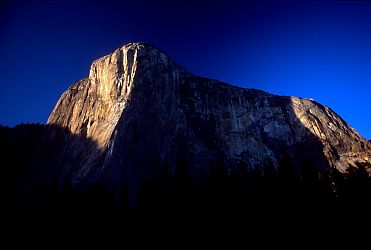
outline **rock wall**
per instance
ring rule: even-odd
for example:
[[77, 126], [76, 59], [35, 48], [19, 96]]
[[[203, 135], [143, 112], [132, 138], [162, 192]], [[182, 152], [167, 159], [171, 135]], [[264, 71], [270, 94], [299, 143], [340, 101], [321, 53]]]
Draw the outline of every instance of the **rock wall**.
[[150, 45], [142, 43], [130, 43], [116, 50], [111, 54], [94, 61], [91, 67], [89, 77], [74, 83], [61, 97], [49, 118], [48, 124], [68, 129], [73, 134], [88, 139], [89, 143], [77, 143], [70, 140], [68, 149], [58, 155], [59, 159], [68, 159], [70, 161], [60, 160], [52, 172], [63, 182], [67, 179], [75, 186], [83, 188], [96, 183], [100, 183], [119, 195], [121, 189], [128, 188], [133, 204], [137, 192], [146, 181], [159, 179], [164, 168], [169, 174], [172, 178], [180, 171], [195, 182], [201, 178], [206, 178], [214, 171], [225, 171], [226, 175], [259, 169], [263, 175], [268, 166], [276, 171], [289, 160], [296, 169], [298, 178], [305, 178], [303, 166], [309, 165], [322, 175], [330, 175], [334, 169], [344, 173], [358, 162], [368, 162], [371, 156], [371, 144], [361, 136], [334, 112], [330, 109], [312, 100], [295, 97], [273, 95], [256, 89], [246, 89], [191, 74], [177, 64], [166, 54]]

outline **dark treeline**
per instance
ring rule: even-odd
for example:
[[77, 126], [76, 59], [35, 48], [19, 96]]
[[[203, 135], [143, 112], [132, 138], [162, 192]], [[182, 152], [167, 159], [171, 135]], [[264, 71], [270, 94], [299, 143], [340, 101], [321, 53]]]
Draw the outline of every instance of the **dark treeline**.
[[[360, 162], [357, 167], [349, 167], [348, 173], [341, 173], [334, 169], [330, 175], [323, 174], [315, 167], [305, 163], [308, 159], [303, 159], [300, 176], [293, 162], [288, 158], [284, 158], [280, 163], [280, 168], [276, 171], [268, 162], [264, 168], [247, 171], [247, 166], [243, 164], [238, 164], [231, 170], [227, 171], [222, 162], [208, 173], [208, 177], [200, 177], [196, 181], [187, 175], [182, 159], [177, 160], [175, 176], [170, 176], [168, 167], [164, 164], [162, 173], [159, 179], [146, 182], [140, 189], [138, 195], [137, 207], [142, 208], [234, 208], [257, 209], [268, 206], [277, 208], [289, 205], [360, 204], [367, 204], [371, 198], [371, 180], [367, 171], [371, 166]], [[22, 192], [28, 188], [26, 183], [28, 178], [39, 178], [35, 176], [28, 176], [33, 173], [37, 175], [39, 171], [32, 171], [38, 168], [37, 164], [44, 164], [39, 162], [40, 154], [53, 154], [53, 151], [58, 150], [58, 146], [49, 144], [63, 144], [63, 138], [57, 142], [45, 139], [48, 126], [37, 124], [21, 124], [12, 128], [0, 126], [0, 150], [2, 173], [1, 190], [3, 199], [9, 208], [19, 207], [24, 197]], [[61, 188], [57, 183], [56, 178], [51, 178], [43, 187], [35, 200], [27, 204], [27, 208], [64, 209], [91, 209], [114, 208], [118, 210], [128, 207], [128, 190], [124, 188], [119, 199], [98, 184], [82, 191], [75, 190], [67, 180]]]
[[11, 207], [15, 206], [16, 201], [20, 198], [19, 187], [18, 189], [19, 183], [18, 182], [20, 177], [27, 167], [31, 166], [31, 161], [40, 145], [41, 139], [45, 133], [45, 126], [40, 124], [19, 124], [12, 128], [3, 126], [0, 126], [0, 152], [2, 180], [0, 183], [1, 187], [2, 196], [7, 202], [3, 204]]

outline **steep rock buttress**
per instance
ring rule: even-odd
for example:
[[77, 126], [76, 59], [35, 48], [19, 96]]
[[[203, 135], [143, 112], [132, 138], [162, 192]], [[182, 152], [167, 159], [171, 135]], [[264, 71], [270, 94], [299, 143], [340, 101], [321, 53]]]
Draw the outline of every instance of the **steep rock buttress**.
[[89, 77], [74, 83], [61, 97], [48, 120], [48, 124], [68, 129], [72, 134], [87, 140], [83, 143], [70, 140], [66, 149], [58, 154], [58, 163], [53, 166], [50, 176], [57, 176], [59, 182], [71, 182], [73, 186], [84, 188], [95, 183], [99, 183], [119, 196], [121, 191], [125, 188], [129, 190], [130, 202], [135, 203], [136, 193], [146, 181], [159, 179], [165, 168], [171, 179], [180, 172], [196, 183], [200, 178], [206, 179], [214, 171], [223, 171], [226, 175], [259, 169], [263, 175], [268, 166], [277, 172], [281, 165], [289, 163], [294, 167], [299, 179], [306, 179], [307, 165], [320, 175], [330, 175], [334, 169], [345, 173], [350, 166], [356, 166], [356, 162], [368, 162], [371, 156], [371, 144], [361, 136], [335, 113], [331, 109], [309, 99], [274, 95], [258, 90], [241, 88], [217, 81], [196, 76], [188, 72], [161, 51], [149, 45], [141, 43], [130, 43], [116, 50], [111, 54], [94, 61], [91, 67]]

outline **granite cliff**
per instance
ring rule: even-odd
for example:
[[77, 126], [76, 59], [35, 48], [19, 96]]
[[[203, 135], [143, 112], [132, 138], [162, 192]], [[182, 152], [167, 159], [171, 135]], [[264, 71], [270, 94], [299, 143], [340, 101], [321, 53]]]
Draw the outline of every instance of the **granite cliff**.
[[152, 194], [157, 183], [165, 183], [168, 188], [180, 183], [204, 190], [216, 182], [225, 183], [231, 180], [242, 185], [251, 182], [251, 176], [287, 176], [304, 189], [303, 193], [313, 193], [324, 183], [328, 191], [336, 196], [337, 188], [336, 176], [349, 174], [349, 169], [359, 169], [361, 164], [366, 172], [370, 175], [371, 144], [361, 136], [331, 109], [310, 99], [286, 96], [273, 95], [260, 90], [242, 88], [191, 74], [160, 50], [150, 45], [142, 43], [130, 43], [93, 62], [88, 77], [74, 83], [63, 93], [48, 120], [48, 128], [45, 138], [55, 146], [42, 161], [44, 166], [42, 171], [47, 182], [54, 179], [60, 189], [68, 183], [72, 190], [85, 190], [98, 186], [113, 196], [116, 203], [127, 197], [127, 206], [136, 206], [140, 195], [144, 189]]

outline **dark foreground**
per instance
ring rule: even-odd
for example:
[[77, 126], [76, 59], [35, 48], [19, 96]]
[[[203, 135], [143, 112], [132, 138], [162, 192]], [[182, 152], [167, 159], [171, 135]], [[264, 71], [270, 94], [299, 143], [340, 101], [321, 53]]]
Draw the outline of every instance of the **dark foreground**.
[[[307, 175], [304, 180], [297, 177], [289, 163], [281, 167], [279, 172], [273, 171], [269, 168], [250, 172], [226, 173], [221, 169], [217, 169], [209, 174], [208, 179], [200, 179], [195, 182], [182, 173], [181, 164], [175, 177], [171, 177], [165, 167], [158, 181], [149, 181], [140, 188], [136, 202], [135, 208], [151, 211], [168, 211], [180, 216], [182, 211], [206, 213], [218, 212], [219, 216], [232, 216], [239, 212], [243, 214], [258, 214], [262, 216], [270, 216], [277, 213], [294, 214], [305, 216], [313, 214], [330, 215], [335, 213], [356, 215], [359, 208], [364, 211], [369, 207], [371, 196], [371, 180], [366, 170], [369, 166], [360, 165], [356, 168], [350, 168], [349, 172], [345, 174], [334, 171], [332, 175], [320, 178], [316, 175]], [[19, 125], [14, 128], [1, 127], [1, 153], [3, 178], [1, 183], [2, 187], [3, 207], [17, 214], [26, 216], [34, 213], [49, 214], [57, 213], [66, 214], [86, 214], [100, 212], [94, 216], [117, 218], [117, 215], [131, 214], [133, 206], [129, 199], [130, 195], [124, 187], [119, 196], [96, 184], [84, 190], [73, 188], [68, 182], [61, 186], [53, 179], [43, 184], [36, 195], [27, 188], [28, 180], [35, 177], [29, 174], [38, 175], [33, 170], [39, 170], [34, 166], [38, 161], [34, 154], [40, 154], [40, 148], [46, 148], [40, 140], [45, 132], [46, 126], [34, 124], [35, 125]]]

